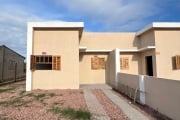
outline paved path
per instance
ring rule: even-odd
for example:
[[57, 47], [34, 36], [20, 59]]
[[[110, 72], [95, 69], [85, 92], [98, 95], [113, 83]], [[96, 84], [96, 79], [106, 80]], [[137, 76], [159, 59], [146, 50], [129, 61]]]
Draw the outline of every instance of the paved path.
[[[149, 120], [148, 117], [147, 117], [143, 114], [131, 106], [124, 100], [115, 94], [112, 90], [108, 85], [84, 85], [80, 87], [84, 90], [85, 101], [86, 100], [88, 108], [92, 113], [96, 113], [95, 118], [97, 118], [97, 120], [108, 120], [110, 119], [107, 115], [105, 111], [102, 107], [102, 106], [98, 101], [91, 91], [91, 89], [101, 89], [109, 99], [119, 107], [124, 113], [125, 114], [131, 119], [129, 120]], [[101, 114], [101, 118], [100, 116]]]
[[84, 95], [86, 102], [87, 106], [89, 110], [93, 115], [93, 118], [99, 120], [110, 120], [110, 119], [103, 108], [102, 105], [101, 105], [93, 94], [91, 90], [89, 89], [83, 89]]
[[102, 90], [109, 99], [111, 99], [111, 101], [117, 105], [131, 120], [148, 120], [150, 119], [143, 114], [131, 106], [124, 100], [122, 99], [114, 93], [113, 92], [112, 90], [104, 89], [102, 89]]

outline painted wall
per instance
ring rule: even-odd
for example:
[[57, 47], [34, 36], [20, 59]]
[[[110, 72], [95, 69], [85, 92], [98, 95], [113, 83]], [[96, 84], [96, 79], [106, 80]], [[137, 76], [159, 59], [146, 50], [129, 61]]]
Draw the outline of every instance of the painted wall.
[[116, 59], [115, 50], [113, 50], [113, 51], [109, 53], [109, 55], [107, 59], [106, 68], [106, 80], [108, 84], [115, 87], [116, 83], [115, 79], [116, 81]]
[[145, 99], [146, 97], [146, 104], [151, 107], [160, 112], [166, 115], [175, 120], [179, 120], [180, 118], [180, 113], [179, 115], [180, 107], [180, 101], [179, 103], [180, 97], [180, 92], [179, 94], [180, 88], [180, 81], [173, 80], [169, 79], [165, 79], [150, 77], [148, 77], [148, 76], [144, 78], [145, 84], [145, 88], [146, 94]]
[[156, 59], [155, 50], [148, 50], [140, 53], [141, 55], [141, 70], [140, 74], [145, 75], [147, 75], [146, 66], [146, 56], [152, 56], [153, 62], [153, 76], [157, 76], [156, 66], [157, 64], [156, 63]]
[[178, 55], [180, 55], [180, 30], [165, 30], [161, 29], [163, 30], [155, 30], [156, 48], [156, 52], [157, 72], [157, 76], [163, 78], [175, 79], [180, 80], [180, 70], [177, 70], [173, 68], [173, 59], [172, 61], [173, 56]]
[[123, 73], [136, 74], [142, 73], [141, 72], [141, 57], [140, 53], [125, 53], [121, 52], [120, 54], [120, 58], [123, 57], [121, 58], [126, 57], [129, 59], [129, 69], [122, 70], [121, 68], [121, 72]]
[[[179, 115], [180, 107], [180, 101], [179, 103], [180, 97], [180, 92], [179, 94], [180, 88], [180, 81], [176, 80], [159, 78], [147, 76], [144, 76], [144, 80], [145, 96], [145, 104], [163, 114], [175, 120], [179, 120], [180, 118], [180, 113]], [[119, 75], [118, 80], [119, 78], [118, 90], [127, 94], [128, 96], [130, 93], [132, 94], [135, 92], [133, 91], [130, 91], [130, 89], [127, 90], [127, 86], [129, 86], [129, 88], [133, 88], [133, 90], [135, 90], [137, 87], [139, 90], [139, 75], [135, 75], [122, 73], [119, 73]], [[122, 87], [122, 85], [125, 85], [125, 88]]]
[[80, 69], [79, 67], [80, 84], [104, 84], [106, 83], [105, 78], [105, 71], [106, 67], [105, 69], [101, 69], [95, 70], [91, 69], [91, 58], [95, 56], [100, 57], [104, 57], [106, 61], [107, 59], [107, 57], [108, 53], [80, 53], [79, 65]]
[[74, 30], [50, 29], [40, 29], [38, 30], [34, 30], [33, 45], [34, 43], [33, 50], [33, 54], [36, 55], [40, 55], [43, 53], [41, 52], [46, 52], [47, 55], [60, 55], [61, 57], [61, 70], [36, 70], [32, 72], [32, 79], [33, 77], [32, 84], [32, 89], [56, 89], [60, 88], [61, 89], [69, 89], [67, 88], [74, 89], [78, 89], [79, 87], [79, 34], [78, 30]]
[[140, 48], [143, 48], [149, 46], [155, 46], [155, 39], [154, 30], [149, 30], [151, 31], [148, 31], [144, 33], [140, 36], [139, 37], [140, 44]]
[[126, 49], [126, 50], [129, 49], [137, 49], [139, 45], [139, 43], [138, 39], [135, 38], [135, 33], [98, 33], [84, 32], [81, 40], [80, 41], [80, 46], [85, 46], [88, 48], [86, 49], [93, 50], [112, 50], [116, 48], [123, 49], [123, 50]]

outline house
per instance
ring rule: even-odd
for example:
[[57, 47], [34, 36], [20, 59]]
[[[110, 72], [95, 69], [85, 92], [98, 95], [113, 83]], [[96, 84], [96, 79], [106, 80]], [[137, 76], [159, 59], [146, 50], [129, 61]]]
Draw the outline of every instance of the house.
[[25, 57], [24, 57], [21, 55], [12, 50], [4, 45], [1, 45], [0, 48], [0, 83], [11, 81], [13, 81], [17, 79], [25, 78], [25, 65], [24, 63]]
[[160, 22], [153, 23], [141, 30], [137, 32], [83, 32], [84, 22], [28, 22], [27, 43], [27, 61], [26, 90], [29, 91], [33, 89], [65, 89], [69, 88], [74, 89], [78, 89], [80, 84], [91, 84], [114, 83], [110, 81], [116, 80], [117, 72], [147, 75], [157, 77], [180, 80], [180, 40], [180, 23]]

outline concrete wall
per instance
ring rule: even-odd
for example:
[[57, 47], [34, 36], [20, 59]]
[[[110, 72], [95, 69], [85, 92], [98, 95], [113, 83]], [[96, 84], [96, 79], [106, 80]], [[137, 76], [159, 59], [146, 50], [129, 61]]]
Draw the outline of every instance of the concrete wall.
[[95, 56], [102, 57], [106, 58], [104, 59], [107, 60], [108, 53], [80, 53], [79, 65], [80, 69], [79, 67], [80, 84], [104, 84], [106, 83], [105, 78], [105, 69], [107, 68], [103, 69], [93, 70], [91, 68], [91, 58]]
[[152, 56], [153, 62], [153, 76], [157, 76], [156, 65], [157, 65], [156, 60], [155, 50], [148, 50], [140, 53], [141, 61], [141, 66], [140, 70], [141, 70], [140, 74], [145, 75], [147, 75], [146, 66], [146, 56]]
[[[8, 48], [4, 46], [0, 49], [2, 49], [1, 55], [2, 55], [0, 62], [1, 66], [0, 64], [1, 68], [1, 80], [3, 81], [14, 80], [16, 75], [16, 78], [21, 78], [25, 77], [24, 64], [24, 57], [21, 56], [15, 52]], [[15, 65], [16, 63], [16, 67], [15, 69]]]
[[[180, 101], [179, 103], [180, 97], [180, 92], [179, 94], [180, 88], [180, 81], [176, 80], [159, 78], [154, 77], [146, 76], [140, 77], [142, 78], [143, 78], [142, 82], [140, 79], [139, 80], [140, 76], [138, 75], [134, 75], [122, 73], [119, 73], [118, 78], [119, 82], [118, 86], [118, 90], [124, 92], [124, 87], [123, 89], [122, 86], [122, 85], [129, 86], [129, 87], [134, 89], [134, 91], [137, 87], [141, 92], [139, 97], [142, 98], [140, 97], [144, 96], [145, 104], [163, 114], [175, 120], [179, 120], [180, 118], [180, 113], [179, 115], [180, 107]], [[144, 92], [142, 92], [140, 85], [144, 86]], [[129, 94], [126, 91], [125, 92], [125, 93]]]
[[41, 52], [46, 52], [47, 55], [60, 55], [61, 57], [61, 70], [36, 70], [32, 72], [32, 89], [59, 89], [57, 88], [65, 89], [69, 89], [67, 88], [74, 89], [78, 89], [79, 87], [79, 34], [78, 30], [74, 30], [68, 29], [70, 30], [56, 29], [41, 29], [37, 30], [34, 30], [33, 43], [33, 54], [36, 55], [40, 55], [43, 53]]
[[180, 107], [180, 101], [179, 103], [180, 97], [180, 92], [179, 94], [180, 88], [180, 81], [173, 80], [169, 79], [156, 78], [150, 77], [146, 77], [144, 78], [145, 84], [145, 88], [146, 94], [145, 99], [146, 97], [146, 104], [151, 107], [160, 112], [166, 115], [175, 120], [179, 120], [180, 118], [180, 113], [179, 115]]
[[165, 78], [174, 79], [180, 80], [180, 70], [177, 70], [173, 68], [173, 57], [176, 55], [180, 55], [180, 44], [179, 46], [180, 38], [180, 30], [166, 30], [160, 29], [162, 30], [155, 30], [156, 48], [156, 57], [157, 73], [157, 77]]
[[4, 47], [0, 46], [0, 82], [3, 78], [1, 77], [3, 77], [2, 72], [3, 74], [2, 70], [3, 72], [3, 48]]
[[155, 39], [154, 30], [149, 30], [151, 31], [148, 31], [142, 34], [139, 38], [140, 44], [140, 48], [143, 48], [149, 46], [155, 46]]
[[87, 49], [94, 50], [112, 50], [116, 48], [123, 49], [123, 50], [126, 49], [126, 50], [129, 49], [137, 49], [139, 45], [139, 43], [138, 39], [135, 38], [135, 33], [98, 33], [84, 32], [81, 40], [80, 41], [80, 45], [83, 46], [87, 46]]
[[119, 66], [120, 66], [119, 53], [119, 49], [117, 49], [113, 50], [113, 51], [109, 53], [109, 55], [107, 59], [106, 68], [106, 80], [109, 85], [116, 87], [118, 80], [118, 74], [116, 73], [120, 72], [120, 67], [116, 67]]
[[120, 69], [122, 70], [121, 71], [122, 73], [137, 74], [141, 73], [141, 54], [139, 53], [125, 53], [121, 52], [120, 54], [120, 58], [123, 57], [121, 58], [125, 57], [129, 59], [129, 69], [125, 70]]

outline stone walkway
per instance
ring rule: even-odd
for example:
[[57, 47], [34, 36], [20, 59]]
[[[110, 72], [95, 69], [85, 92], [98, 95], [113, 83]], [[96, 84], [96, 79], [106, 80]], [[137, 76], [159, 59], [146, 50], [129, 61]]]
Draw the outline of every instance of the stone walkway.
[[88, 108], [93, 115], [97, 120], [110, 120], [110, 119], [106, 113], [102, 106], [93, 94], [91, 90], [92, 89], [101, 89], [109, 99], [119, 107], [124, 113], [125, 114], [131, 119], [129, 120], [149, 120], [148, 117], [147, 117], [143, 114], [131, 106], [124, 100], [115, 94], [112, 90], [108, 85], [84, 85], [80, 87], [83, 89], [85, 98]]
[[98, 101], [91, 91], [90, 89], [83, 89], [84, 95], [86, 102], [87, 106], [89, 110], [93, 115], [93, 119], [102, 120], [110, 120], [110, 119], [106, 113], [102, 106]]

